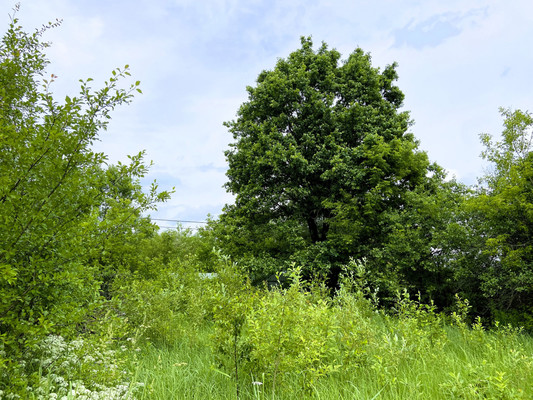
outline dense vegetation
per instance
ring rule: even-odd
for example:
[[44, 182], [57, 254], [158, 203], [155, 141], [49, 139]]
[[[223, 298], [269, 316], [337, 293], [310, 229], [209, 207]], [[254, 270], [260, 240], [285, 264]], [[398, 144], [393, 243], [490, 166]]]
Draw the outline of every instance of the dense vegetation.
[[[315, 52], [310, 39], [302, 39], [302, 48], [277, 63], [274, 70], [262, 72], [235, 120], [226, 124], [236, 141], [226, 153], [229, 165], [227, 189], [236, 195], [236, 204], [227, 206], [221, 217], [195, 234], [185, 230], [161, 233], [145, 214], [171, 194], [159, 191], [155, 182], [146, 194], [139, 181], [148, 171], [142, 152], [130, 158], [130, 164], [111, 165], [104, 154], [91, 150], [115, 107], [130, 102], [140, 82], [122, 88], [122, 82], [129, 79], [128, 67], [115, 70], [102, 89], [92, 90], [90, 79], [81, 82], [80, 95], [59, 101], [52, 96], [54, 75], [47, 75], [44, 34], [53, 24], [31, 34], [25, 33], [14, 16], [0, 47], [0, 399], [251, 398], [482, 398], [517, 399], [533, 397], [533, 342], [520, 326], [533, 330], [532, 206], [533, 172], [531, 145], [533, 118], [527, 111], [501, 109], [505, 128], [500, 142], [482, 134], [483, 157], [494, 165], [493, 171], [472, 188], [445, 179], [443, 169], [429, 160], [409, 131], [409, 113], [400, 111], [404, 94], [393, 84], [397, 78], [394, 64], [381, 71], [371, 65], [371, 57], [358, 48], [342, 63], [338, 52], [323, 45]], [[264, 281], [273, 274], [280, 280], [273, 287]]]
[[488, 135], [480, 135], [485, 148], [482, 156], [493, 164], [493, 171], [481, 179], [480, 186], [470, 188], [447, 178], [441, 167], [430, 162], [408, 129], [411, 122], [407, 111], [400, 111], [404, 95], [393, 83], [397, 78], [394, 63], [381, 71], [371, 65], [370, 55], [357, 48], [343, 63], [339, 53], [323, 44], [317, 51], [313, 51], [311, 39], [302, 38], [302, 47], [277, 63], [273, 71], [262, 71], [255, 87], [248, 87], [249, 99], [240, 107], [237, 120], [226, 123], [235, 140], [226, 154], [229, 165], [227, 189], [236, 195], [235, 204], [227, 205], [219, 219], [213, 223], [214, 234], [224, 252], [245, 265], [253, 282], [260, 282], [273, 273], [285, 271], [294, 263], [302, 267], [307, 279], [324, 279], [330, 288], [335, 289], [340, 271], [351, 259], [365, 259], [370, 272], [369, 285], [379, 289], [383, 305], [390, 306], [396, 292], [406, 289], [413, 295], [420, 293], [425, 301], [432, 301], [444, 311], [453, 305], [455, 293], [472, 300], [474, 314], [528, 324], [532, 310], [533, 281], [531, 232], [532, 226], [531, 197], [533, 117], [525, 111], [501, 109], [505, 127], [502, 142], [496, 142]]

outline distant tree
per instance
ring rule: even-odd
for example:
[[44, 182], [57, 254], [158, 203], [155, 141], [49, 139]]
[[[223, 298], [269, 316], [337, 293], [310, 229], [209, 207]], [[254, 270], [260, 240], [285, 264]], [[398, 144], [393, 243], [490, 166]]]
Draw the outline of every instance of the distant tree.
[[458, 229], [463, 237], [457, 271], [458, 280], [466, 294], [476, 300], [476, 312], [526, 325], [533, 330], [533, 140], [533, 116], [528, 112], [501, 108], [500, 111], [505, 120], [501, 141], [496, 141], [488, 134], [481, 134], [481, 140], [485, 147], [481, 156], [492, 164], [492, 169], [481, 179], [483, 184], [467, 203], [467, 217]]
[[146, 171], [141, 154], [131, 157], [131, 165], [106, 166], [106, 155], [92, 151], [91, 146], [101, 131], [106, 129], [111, 110], [120, 105], [129, 103], [140, 82], [135, 83], [127, 90], [120, 88], [117, 82], [129, 75], [127, 68], [116, 70], [102, 89], [92, 92], [89, 79], [81, 82], [81, 91], [78, 97], [66, 97], [64, 102], [57, 102], [50, 91], [56, 76], [44, 73], [48, 63], [43, 52], [49, 44], [42, 42], [42, 35], [49, 26], [32, 34], [25, 33], [14, 16], [0, 43], [0, 331], [1, 347], [0, 366], [17, 360], [9, 357], [10, 351], [29, 346], [47, 333], [67, 334], [75, 331], [98, 301], [105, 269], [111, 266], [105, 260], [114, 240], [130, 236], [151, 224], [141, 216], [142, 211], [153, 208], [156, 202], [167, 199], [168, 192], [158, 193], [155, 183], [148, 193], [143, 193], [139, 181]]
[[[395, 214], [410, 211], [416, 213], [421, 206], [415, 206], [415, 193], [419, 198], [439, 188], [444, 174], [438, 166], [430, 164], [426, 154], [418, 149], [418, 143], [408, 131], [411, 122], [407, 111], [401, 111], [404, 95], [394, 83], [397, 79], [396, 64], [389, 65], [383, 71], [372, 66], [370, 56], [358, 48], [343, 62], [340, 53], [324, 44], [315, 52], [310, 38], [301, 38], [301, 48], [278, 62], [273, 70], [260, 73], [255, 87], [247, 87], [248, 99], [239, 109], [237, 119], [226, 123], [234, 139], [226, 155], [229, 164], [227, 190], [235, 196], [235, 204], [226, 206], [216, 228], [219, 241], [227, 252], [249, 262], [252, 273], [259, 277], [268, 273], [268, 266], [281, 269], [285, 262], [295, 261], [305, 264], [309, 272], [327, 275], [334, 281], [339, 271], [337, 266], [351, 258], [369, 257], [389, 241], [399, 221]], [[380, 261], [395, 262], [392, 250], [387, 255], [382, 251]], [[425, 239], [425, 251], [429, 252], [429, 239]], [[424, 225], [422, 218], [418, 223]]]

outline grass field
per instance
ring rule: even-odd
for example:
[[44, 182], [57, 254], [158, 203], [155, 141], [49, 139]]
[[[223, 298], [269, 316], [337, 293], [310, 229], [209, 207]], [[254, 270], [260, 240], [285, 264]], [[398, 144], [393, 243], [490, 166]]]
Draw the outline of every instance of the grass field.
[[[533, 399], [533, 339], [513, 329], [501, 328], [486, 332], [480, 325], [451, 326], [437, 319], [438, 326], [420, 326], [421, 318], [403, 315], [392, 317], [377, 313], [361, 318], [357, 331], [366, 333], [367, 337], [358, 341], [359, 353], [352, 358], [354, 365], [340, 364], [349, 358], [339, 352], [327, 359], [333, 366], [328, 373], [316, 374], [311, 382], [305, 380], [306, 370], [288, 370], [274, 383], [272, 373], [244, 376], [240, 376], [238, 393], [235, 377], [230, 368], [223, 369], [213, 348], [214, 325], [205, 325], [192, 339], [178, 340], [172, 345], [145, 345], [140, 353], [136, 367], [136, 380], [144, 384], [137, 394], [139, 399], [304, 399], [499, 399]], [[290, 356], [283, 349], [279, 349], [282, 358]], [[254, 366], [240, 367], [249, 373]], [[244, 365], [253, 361], [241, 360]]]
[[[399, 293], [394, 307], [385, 311], [379, 308], [369, 292], [351, 276], [333, 297], [320, 287], [302, 283], [296, 274], [290, 287], [271, 290], [256, 288], [242, 281], [237, 274], [230, 272], [208, 281], [199, 279], [197, 273], [171, 275], [157, 282], [140, 281], [127, 288], [130, 298], [122, 300], [121, 316], [106, 328], [99, 340], [93, 333], [69, 342], [56, 337], [43, 344], [40, 357], [39, 385], [30, 390], [32, 399], [79, 399], [83, 400], [144, 399], [277, 399], [281, 400], [324, 399], [533, 399], [533, 338], [519, 329], [508, 326], [485, 327], [480, 319], [468, 320], [468, 302], [458, 298], [456, 310], [443, 314], [404, 293]], [[120, 332], [130, 332], [120, 338]]]
[[[382, 346], [369, 349], [368, 362], [349, 372], [335, 373], [320, 379], [307, 389], [303, 389], [297, 371], [274, 394], [270, 382], [266, 381], [261, 385], [252, 382], [261, 382], [261, 377], [251, 377], [240, 388], [239, 399], [300, 399], [305, 398], [328, 399], [527, 399], [533, 398], [533, 340], [527, 337], [485, 333], [464, 336], [458, 328], [446, 328], [447, 340], [441, 350], [411, 357], [408, 343], [403, 343], [400, 339], [387, 343], [385, 338]], [[235, 379], [215, 368], [213, 353], [209, 345], [209, 331], [205, 330], [196, 344], [178, 343], [173, 346], [148, 346], [143, 349], [137, 368], [136, 380], [145, 384], [137, 394], [140, 399], [237, 399]], [[393, 353], [399, 358], [393, 363], [384, 363]]]

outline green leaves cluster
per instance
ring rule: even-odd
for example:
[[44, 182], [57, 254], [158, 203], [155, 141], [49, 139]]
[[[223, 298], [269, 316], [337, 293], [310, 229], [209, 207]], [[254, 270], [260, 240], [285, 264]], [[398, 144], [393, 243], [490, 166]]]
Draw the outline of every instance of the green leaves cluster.
[[417, 145], [412, 136], [406, 133], [409, 123], [408, 113], [398, 111], [404, 96], [392, 83], [397, 77], [393, 64], [381, 72], [371, 66], [369, 55], [358, 49], [343, 64], [339, 65], [340, 54], [334, 50], [328, 50], [325, 44], [315, 53], [310, 39], [302, 39], [302, 49], [291, 54], [287, 60], [280, 59], [273, 71], [265, 71], [260, 74], [255, 88], [248, 87], [249, 100], [240, 107], [237, 120], [226, 124], [236, 141], [226, 153], [229, 164], [227, 189], [237, 195], [235, 208], [228, 207], [227, 215], [245, 216], [254, 222], [296, 220], [305, 228], [308, 239], [313, 243], [326, 241], [336, 206], [347, 197], [358, 200], [362, 208], [390, 202], [403, 188], [415, 186], [424, 177], [427, 164], [426, 154], [413, 152]]
[[138, 87], [138, 81], [125, 90], [119, 83], [129, 76], [128, 67], [115, 70], [102, 89], [92, 90], [90, 79], [81, 82], [80, 95], [59, 102], [54, 99], [52, 89], [55, 74], [45, 79], [48, 62], [44, 53], [47, 44], [42, 42], [42, 36], [53, 24], [31, 34], [25, 33], [14, 16], [0, 44], [0, 347], [8, 354], [0, 362], [16, 363], [17, 349], [31, 346], [50, 333], [68, 335], [85, 326], [102, 303], [107, 284], [115, 272], [128, 261], [120, 259], [129, 252], [128, 246], [141, 235], [154, 235], [154, 226], [140, 215], [170, 196], [167, 192], [158, 193], [155, 182], [147, 194], [142, 191], [139, 179], [146, 174], [147, 168], [142, 161], [143, 153], [130, 157], [130, 163], [108, 166], [105, 154], [92, 151], [92, 145], [102, 130], [106, 129], [111, 112], [115, 107], [129, 103]]
[[497, 318], [532, 328], [531, 322], [533, 293], [533, 245], [531, 241], [533, 222], [533, 155], [532, 151], [533, 117], [530, 113], [519, 110], [500, 109], [505, 124], [501, 141], [496, 141], [488, 134], [480, 135], [485, 148], [482, 157], [491, 163], [491, 169], [481, 181], [481, 185], [467, 201], [463, 222], [459, 230], [465, 239], [460, 247], [462, 257], [458, 261], [457, 273], [466, 290], [471, 292], [471, 300], [477, 301], [475, 307], [482, 312], [495, 314]]
[[227, 378], [234, 380], [238, 388], [237, 398], [247, 398], [253, 392], [257, 398], [278, 398], [327, 392], [331, 386], [351, 397], [355, 390], [365, 398], [381, 393], [384, 398], [414, 397], [435, 398], [455, 396], [470, 398], [488, 397], [523, 398], [528, 390], [533, 364], [519, 330], [508, 326], [500, 326], [491, 331], [486, 331], [480, 322], [470, 324], [465, 321], [468, 304], [458, 298], [457, 311], [451, 318], [456, 326], [450, 326], [450, 317], [437, 311], [435, 306], [410, 297], [407, 291], [397, 293], [393, 305], [394, 313], [390, 314], [378, 309], [366, 296], [369, 289], [365, 284], [365, 264], [353, 262], [347, 267], [334, 300], [320, 285], [309, 285], [301, 280], [299, 267], [290, 272], [292, 281], [289, 287], [270, 290], [253, 290], [247, 285], [241, 286], [241, 291], [230, 290], [221, 292], [217, 302], [221, 311], [215, 316], [215, 331], [211, 339], [220, 370]]
[[253, 281], [260, 281], [273, 274], [287, 269], [293, 262], [303, 266], [305, 276], [327, 278], [330, 287], [335, 287], [342, 267], [352, 258], [367, 259], [369, 284], [379, 291], [382, 304], [393, 305], [396, 291], [406, 289], [412, 294], [420, 293], [424, 301], [432, 300], [440, 307], [451, 307], [457, 293], [471, 300], [475, 314], [531, 323], [533, 245], [531, 239], [533, 157], [531, 153], [533, 118], [528, 112], [501, 109], [505, 121], [502, 142], [494, 141], [488, 134], [480, 137], [486, 149], [481, 155], [494, 166], [492, 172], [483, 178], [478, 188], [470, 188], [448, 179], [442, 168], [430, 162], [408, 129], [411, 123], [408, 112], [402, 110], [403, 94], [395, 84], [398, 77], [395, 63], [381, 70], [372, 66], [370, 55], [358, 48], [342, 62], [340, 53], [322, 44], [316, 51], [310, 38], [302, 38], [300, 49], [279, 60], [273, 69], [261, 72], [254, 87], [248, 87], [248, 100], [240, 107], [235, 120], [225, 123], [235, 140], [225, 154], [229, 164], [227, 190], [236, 196], [234, 204], [226, 206], [219, 220], [214, 225], [215, 236], [224, 251], [246, 266]]
[[284, 270], [292, 261], [304, 266], [306, 275], [327, 276], [330, 286], [335, 286], [342, 265], [354, 258], [366, 257], [374, 270], [374, 283], [391, 297], [401, 287], [417, 288], [421, 280], [435, 282], [427, 291], [444, 296], [445, 289], [435, 286], [438, 281], [447, 281], [449, 275], [433, 258], [436, 237], [459, 203], [461, 190], [455, 182], [445, 183], [442, 168], [428, 162], [427, 154], [418, 150], [418, 143], [408, 130], [411, 123], [408, 112], [401, 110], [404, 95], [395, 84], [397, 78], [396, 63], [381, 69], [372, 66], [370, 55], [358, 48], [342, 62], [340, 53], [322, 44], [315, 52], [311, 38], [302, 38], [301, 48], [278, 61], [274, 69], [260, 73], [255, 87], [248, 87], [248, 100], [239, 109], [237, 119], [226, 124], [235, 139], [226, 155], [229, 164], [227, 190], [236, 195], [235, 205], [227, 205], [215, 230], [223, 250], [248, 265], [254, 281], [263, 279], [274, 270]]

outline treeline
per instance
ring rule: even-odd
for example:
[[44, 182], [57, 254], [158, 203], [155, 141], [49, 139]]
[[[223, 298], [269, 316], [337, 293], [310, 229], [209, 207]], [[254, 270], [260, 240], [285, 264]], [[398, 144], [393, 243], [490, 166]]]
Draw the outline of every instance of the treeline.
[[[144, 193], [139, 180], [149, 171], [141, 153], [130, 157], [130, 163], [111, 165], [104, 154], [92, 151], [92, 145], [106, 127], [113, 108], [130, 102], [140, 83], [122, 86], [129, 77], [128, 66], [114, 71], [101, 89], [94, 90], [90, 79], [80, 81], [80, 94], [58, 101], [52, 96], [54, 76], [46, 73], [47, 62], [42, 36], [54, 23], [28, 35], [14, 16], [0, 46], [0, 395], [27, 396], [31, 388], [58, 385], [45, 370], [62, 357], [50, 355], [50, 347], [80, 355], [89, 349], [101, 358], [81, 363], [75, 374], [66, 363], [62, 374], [83, 375], [93, 391], [124, 379], [120, 346], [133, 346], [140, 337], [169, 344], [185, 326], [176, 316], [190, 318], [190, 324], [219, 321], [223, 339], [244, 325], [236, 319], [253, 300], [236, 301], [255, 292], [248, 280], [259, 286], [269, 277], [301, 268], [302, 289], [316, 285], [331, 298], [341, 285], [343, 268], [359, 259], [364, 267], [364, 293], [385, 308], [397, 303], [397, 292], [420, 294], [420, 300], [446, 310], [456, 304], [456, 295], [470, 300], [473, 316], [480, 315], [488, 322], [499, 320], [532, 328], [533, 272], [531, 267], [532, 169], [530, 146], [533, 120], [529, 112], [501, 110], [506, 123], [501, 142], [482, 135], [485, 158], [495, 166], [479, 187], [470, 188], [447, 178], [442, 168], [430, 162], [409, 131], [409, 114], [401, 109], [404, 94], [393, 84], [397, 78], [394, 64], [381, 71], [371, 65], [370, 56], [358, 49], [341, 63], [339, 53], [323, 45], [315, 52], [310, 39], [302, 39], [302, 48], [259, 75], [256, 87], [248, 87], [249, 100], [240, 107], [237, 120], [226, 123], [236, 141], [226, 153], [229, 165], [227, 189], [236, 195], [235, 204], [226, 206], [221, 216], [195, 235], [185, 232], [160, 233], [146, 214], [171, 195], [154, 184]], [[197, 305], [193, 300], [207, 284], [197, 272], [219, 272], [222, 280]], [[61, 343], [81, 336], [86, 341], [71, 348]], [[116, 365], [116, 370], [106, 378], [104, 364]]]
[[235, 203], [226, 206], [220, 218], [212, 224], [217, 243], [224, 251], [246, 266], [252, 280], [259, 282], [271, 274], [287, 270], [291, 264], [302, 266], [307, 279], [324, 279], [332, 289], [336, 287], [341, 268], [352, 259], [366, 260], [369, 284], [379, 293], [383, 305], [388, 306], [397, 292], [406, 289], [413, 295], [420, 293], [425, 302], [434, 301], [440, 309], [449, 309], [456, 294], [470, 300], [475, 314], [492, 321], [498, 319], [532, 328], [533, 273], [532, 154], [533, 116], [520, 110], [500, 109], [504, 123], [501, 141], [483, 133], [480, 138], [485, 148], [482, 156], [493, 168], [475, 187], [468, 187], [446, 176], [444, 169], [430, 161], [408, 129], [412, 122], [407, 111], [402, 110], [403, 93], [394, 83], [397, 77], [394, 63], [381, 70], [372, 66], [370, 55], [357, 48], [344, 62], [337, 50], [329, 50], [325, 43], [315, 52], [310, 38], [302, 38], [302, 47], [277, 63], [274, 69], [260, 73], [255, 87], [248, 87], [249, 99], [239, 109], [237, 119], [226, 123], [235, 140], [226, 154], [229, 165], [227, 189], [236, 196]]

